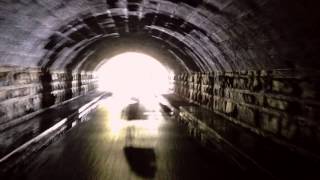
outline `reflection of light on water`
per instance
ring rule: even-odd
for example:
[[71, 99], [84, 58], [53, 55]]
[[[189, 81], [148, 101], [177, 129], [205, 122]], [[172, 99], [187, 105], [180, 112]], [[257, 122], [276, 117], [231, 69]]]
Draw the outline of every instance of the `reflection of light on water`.
[[104, 100], [100, 102], [100, 106], [104, 107], [104, 108], [106, 111], [105, 118], [107, 121], [106, 120], [106, 125], [107, 131], [112, 137], [117, 138], [121, 135], [121, 132], [123, 128], [125, 125], [125, 121], [121, 119], [121, 112], [123, 108], [124, 107], [129, 103], [127, 100], [127, 102], [122, 99], [117, 98], [113, 97], [109, 97], [109, 98]]
[[125, 143], [127, 147], [135, 147], [146, 148], [155, 147], [157, 143], [157, 138], [159, 135], [159, 128], [161, 124], [161, 121], [157, 120], [137, 120], [133, 121], [130, 121], [126, 123], [126, 138]]
[[135, 120], [133, 121], [127, 121], [126, 125], [131, 127], [135, 127], [135, 128], [148, 133], [151, 135], [158, 135], [158, 129], [161, 124], [161, 121], [159, 120]]
[[122, 131], [125, 126], [126, 125], [124, 121], [120, 119], [113, 119], [107, 122], [109, 123], [107, 124], [108, 128], [110, 131], [111, 136], [114, 137], [119, 137], [122, 133]]
[[162, 123], [161, 114], [158, 109], [158, 105], [154, 98], [152, 103], [151, 99], [147, 101], [142, 101], [139, 103], [147, 103], [142, 106], [148, 106], [147, 111], [143, 113], [147, 116], [147, 119], [142, 120], [136, 119], [138, 120], [127, 120], [120, 116], [123, 112], [124, 108], [133, 103], [137, 102], [126, 98], [113, 97], [109, 97], [109, 98], [100, 102], [100, 106], [105, 106], [106, 112], [106, 123], [107, 133], [116, 139], [121, 138], [127, 138], [129, 135], [133, 140], [129, 143], [133, 143], [136, 146], [154, 146], [156, 142], [153, 140], [158, 136], [159, 132], [158, 130]]

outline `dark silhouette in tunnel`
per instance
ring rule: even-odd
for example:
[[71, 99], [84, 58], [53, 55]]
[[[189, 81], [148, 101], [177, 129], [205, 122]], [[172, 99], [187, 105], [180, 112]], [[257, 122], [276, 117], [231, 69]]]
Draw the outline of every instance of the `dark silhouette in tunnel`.
[[128, 105], [122, 110], [121, 117], [126, 120], [130, 121], [131, 120], [145, 120], [147, 117], [147, 115], [143, 113], [145, 113], [145, 107], [141, 104], [140, 103], [138, 99], [137, 101], [133, 102], [133, 103]]
[[131, 169], [139, 176], [146, 178], [153, 178], [155, 177], [156, 169], [156, 157], [154, 149], [150, 148], [144, 148], [128, 146], [129, 147], [124, 147], [124, 149], [123, 150], [129, 165], [130, 165]]

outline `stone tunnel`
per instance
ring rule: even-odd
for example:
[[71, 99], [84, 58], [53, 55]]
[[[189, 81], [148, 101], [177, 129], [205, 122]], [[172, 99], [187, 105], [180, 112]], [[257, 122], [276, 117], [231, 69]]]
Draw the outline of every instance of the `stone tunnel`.
[[[35, 166], [40, 171], [32, 170], [31, 163], [42, 157], [61, 156], [68, 157], [77, 154], [77, 150], [55, 155], [46, 152], [54, 147], [60, 147], [59, 142], [64, 142], [73, 131], [82, 134], [81, 129], [96, 110], [98, 98], [109, 96], [98, 91], [96, 71], [101, 65], [116, 55], [127, 52], [140, 52], [151, 56], [173, 72], [171, 79], [173, 87], [171, 93], [162, 96], [162, 113], [170, 112], [166, 116], [188, 136], [185, 141], [193, 143], [169, 155], [171, 151], [166, 152], [168, 156], [190, 165], [186, 168], [178, 168], [179, 162], [172, 163], [156, 153], [147, 153], [147, 157], [157, 157], [157, 172], [155, 176], [146, 176], [150, 179], [232, 179], [242, 177], [249, 179], [320, 179], [320, 78], [319, 73], [320, 23], [319, 2], [310, 0], [301, 1], [297, 0], [0, 0], [0, 177], [7, 179], [37, 179], [35, 175], [44, 174], [45, 179], [141, 179], [146, 177], [137, 175], [125, 176], [126, 166], [115, 168], [110, 161], [105, 161], [105, 171], [119, 174], [104, 176], [95, 174], [90, 164], [76, 159], [64, 164], [70, 169], [63, 171], [53, 163], [50, 165], [52, 173], [43, 173], [40, 165]], [[168, 148], [178, 146], [165, 139], [162, 145]], [[82, 141], [76, 138], [65, 142], [71, 143], [67, 148], [73, 149], [71, 144]], [[134, 151], [126, 151], [129, 160], [135, 159]], [[80, 145], [83, 150], [92, 143], [85, 141]], [[115, 163], [121, 155], [110, 155]], [[81, 170], [73, 168], [79, 162], [83, 165]], [[81, 115], [85, 116], [86, 122], [78, 123]], [[108, 146], [105, 151], [113, 152], [114, 147]], [[92, 130], [87, 132], [87, 137], [96, 134]], [[169, 134], [179, 131], [168, 128]], [[122, 71], [122, 77], [131, 76]], [[89, 155], [79, 153], [79, 157], [85, 157]], [[202, 150], [187, 151], [196, 147]], [[85, 108], [86, 116], [80, 113]], [[84, 175], [80, 172], [92, 170]], [[75, 171], [71, 175], [64, 171]], [[143, 157], [137, 161], [145, 162]], [[131, 171], [140, 171], [132, 167]], [[195, 160], [200, 155], [202, 160]]]

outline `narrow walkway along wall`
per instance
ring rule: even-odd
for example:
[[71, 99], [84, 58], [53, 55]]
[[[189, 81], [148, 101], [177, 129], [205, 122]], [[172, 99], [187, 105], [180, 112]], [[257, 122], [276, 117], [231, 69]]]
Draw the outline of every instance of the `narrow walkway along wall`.
[[61, 104], [67, 100], [83, 95], [96, 88], [96, 79], [93, 74], [89, 72], [73, 73], [68, 73], [64, 71], [51, 71], [34, 68], [4, 67], [1, 67], [0, 72], [0, 151], [0, 156], [2, 156], [20, 145], [26, 140], [33, 136], [35, 129], [27, 126], [22, 129], [17, 127], [15, 127], [27, 121], [34, 116], [42, 112], [47, 108], [52, 106]]
[[[212, 128], [238, 148], [249, 154], [253, 158], [258, 155], [258, 149], [265, 154], [265, 159], [272, 158], [272, 154], [267, 154], [268, 150], [275, 147], [267, 147], [271, 143], [267, 143], [260, 139], [253, 138], [253, 136], [258, 136], [272, 141], [288, 150], [287, 154], [293, 152], [298, 154], [315, 160], [320, 157], [320, 125], [319, 121], [320, 113], [320, 106], [319, 101], [320, 97], [319, 76], [314, 75], [300, 74], [290, 70], [281, 70], [265, 71], [258, 71], [224, 72], [206, 73], [187, 73], [176, 75], [175, 80], [175, 93], [191, 102], [195, 103], [212, 112], [211, 117], [204, 117], [214, 122], [204, 119], [209, 127]], [[213, 113], [233, 123], [220, 123], [212, 117], [216, 117]], [[232, 127], [237, 126], [241, 127], [250, 133], [247, 137], [244, 132], [238, 131]], [[273, 160], [272, 166], [276, 166], [278, 160]], [[263, 147], [269, 149], [260, 149]], [[273, 158], [277, 158], [274, 154]], [[287, 164], [291, 164], [288, 160]]]

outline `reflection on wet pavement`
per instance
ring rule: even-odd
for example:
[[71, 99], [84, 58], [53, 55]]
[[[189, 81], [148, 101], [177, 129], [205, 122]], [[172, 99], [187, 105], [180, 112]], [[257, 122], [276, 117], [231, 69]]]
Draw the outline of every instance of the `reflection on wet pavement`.
[[[90, 94], [76, 98], [73, 100], [47, 110], [43, 112], [28, 120], [19, 122], [15, 125], [0, 129], [0, 157], [2, 157], [9, 153], [31, 139], [37, 136], [51, 127], [62, 119], [75, 112], [77, 112], [80, 107], [95, 98], [100, 94], [98, 93], [90, 93]], [[3, 124], [2, 127], [6, 127]]]
[[29, 167], [19, 172], [20, 176], [12, 179], [28, 179], [32, 180], [45, 179], [100, 179], [104, 180], [113, 179], [190, 179], [228, 179], [241, 178], [241, 173], [236, 167], [228, 163], [226, 159], [217, 152], [210, 152], [202, 148], [188, 137], [182, 128], [177, 125], [174, 120], [162, 113], [156, 99], [139, 100], [133, 99], [124, 99], [113, 97], [102, 100], [96, 112], [92, 113], [90, 121], [85, 122], [74, 128], [58, 141], [53, 143], [38, 156], [34, 160]]

